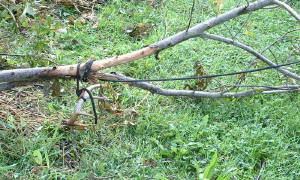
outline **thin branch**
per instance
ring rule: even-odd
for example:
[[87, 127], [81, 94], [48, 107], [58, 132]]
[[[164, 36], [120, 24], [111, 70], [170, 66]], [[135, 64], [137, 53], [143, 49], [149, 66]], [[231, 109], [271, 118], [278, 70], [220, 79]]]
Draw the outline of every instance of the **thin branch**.
[[19, 24], [18, 23], [14, 15], [10, 9], [3, 4], [1, 2], [0, 5], [8, 11], [12, 18], [15, 23], [16, 27], [20, 30]]
[[279, 41], [281, 40], [286, 36], [291, 33], [296, 31], [300, 31], [300, 28], [296, 28], [298, 29], [294, 29], [287, 32], [283, 35], [273, 42], [262, 51], [261, 54], [262, 54], [270, 48]]
[[237, 36], [238, 35], [240, 34], [245, 25], [248, 21], [250, 19], [251, 13], [252, 12], [250, 12], [247, 18], [243, 23], [241, 27], [238, 31], [234, 36], [233, 38], [234, 40]]
[[242, 1], [243, 0], [239, 0], [238, 5], [237, 3], [236, 7], [240, 7], [240, 5]]
[[[89, 94], [85, 91], [80, 95], [81, 99], [80, 97], [75, 108], [75, 111], [70, 120], [65, 122], [64, 123], [69, 126], [76, 126], [76, 125], [75, 121], [76, 122], [79, 115], [82, 115], [89, 116], [93, 117], [94, 116], [81, 111], [82, 107], [83, 107], [83, 103], [86, 102], [83, 100], [89, 98]], [[96, 88], [100, 88], [104, 86], [101, 84], [94, 84], [96, 85], [92, 85], [87, 88], [87, 89], [91, 91]]]
[[[27, 55], [23, 54], [14, 54], [4, 53], [0, 53], [0, 56], [19, 56], [24, 57]], [[30, 55], [27, 56], [34, 57], [36, 56], [34, 55], [28, 54]]]
[[[201, 37], [215, 40], [223, 42], [229, 44], [231, 44], [242, 49], [243, 49], [248, 52], [252, 54], [259, 59], [271, 66], [276, 66], [276, 64], [271, 61], [267, 58], [262, 55], [262, 54], [256, 51], [250, 47], [239, 42], [231, 39], [216, 35], [208, 34], [204, 33], [200, 35]], [[276, 68], [277, 70], [286, 75], [290, 77], [299, 81], [300, 81], [300, 76], [294, 73], [289, 71], [282, 68]]]
[[[252, 3], [247, 6], [235, 8], [225, 13], [211, 19], [205, 22], [199, 24], [191, 28], [186, 32], [185, 30], [165, 39], [151, 45], [142, 49], [123, 55], [96, 61], [93, 64], [91, 68], [93, 72], [94, 72], [115, 66], [128, 63], [141, 58], [148, 56], [153, 55], [160, 51], [173, 46], [191, 38], [197, 37], [207, 30], [211, 28], [227, 21], [234, 18], [252, 11], [258, 10], [266, 6], [273, 4], [273, 0], [259, 0]], [[33, 68], [23, 69], [9, 70], [5, 70], [0, 72], [0, 82], [6, 82], [30, 80], [46, 78], [64, 78], [67, 76], [71, 76], [75, 77], [76, 73], [76, 69], [77, 65], [75, 64], [73, 65], [61, 66], [53, 67]], [[83, 63], [80, 68], [81, 68], [85, 65]]]
[[192, 17], [194, 9], [195, 1], [196, 0], [193, 0], [193, 3], [191, 9], [189, 22], [187, 27], [186, 31], [187, 33], [189, 29], [192, 21]]
[[[165, 39], [167, 35], [168, 31], [167, 33], [167, 19], [166, 15], [163, 13], [161, 14], [163, 14], [163, 20], [164, 30], [164, 34], [162, 39]], [[161, 2], [161, 8], [160, 8], [162, 12], [163, 12], [163, 9], [164, 9], [166, 4], [166, 0], [165, 0]]]
[[229, 20], [252, 11], [255, 11], [271, 4], [273, 4], [273, 0], [260, 0], [252, 3], [247, 6], [246, 6], [235, 8], [227, 12], [216, 17], [214, 17], [189, 29], [188, 33], [184, 30], [185, 31], [180, 32], [175, 35], [163, 40], [153, 44], [149, 46], [152, 47], [159, 48], [156, 50], [163, 50], [167, 48], [171, 47], [188, 39], [196, 37], [200, 35], [205, 31], [210, 29], [213, 27], [223, 23]]
[[[260, 54], [262, 54], [273, 46], [279, 41], [281, 40], [290, 33], [297, 31], [299, 31], [300, 29], [295, 29], [291, 30], [287, 32], [283, 35], [277, 39], [273, 42], [260, 52]], [[228, 92], [236, 88], [237, 88], [238, 91], [238, 87], [240, 86], [238, 86], [242, 81], [243, 76], [240, 76], [238, 80], [236, 81], [235, 86], [233, 86], [229, 89], [228, 89], [223, 92]], [[258, 59], [256, 58], [258, 57], [255, 57], [252, 63], [251, 63], [247, 66], [246, 70], [248, 70], [258, 62], [254, 60]]]
[[[265, 94], [284, 93], [298, 91], [300, 90], [300, 85], [289, 89], [279, 90], [269, 90], [269, 88], [262, 87], [257, 89], [244, 91], [240, 92], [227, 93], [215, 92], [202, 91], [182, 90], [176, 90], [164, 89], [149, 83], [139, 82], [129, 82], [131, 83], [127, 83], [127, 84], [146, 90], [151, 92], [155, 94], [158, 94], [166, 96], [183, 96], [197, 98], [203, 97], [208, 98], [233, 98], [249, 96], [259, 94]], [[114, 73], [115, 74], [108, 74], [98, 73], [98, 77], [105, 78], [113, 80], [113, 79], [122, 80], [135, 80], [132, 78], [126, 77], [126, 76]], [[281, 86], [277, 86], [278, 89]], [[288, 86], [283, 86], [286, 87]]]
[[74, 7], [79, 14], [83, 14], [82, 13], [78, 8], [76, 4], [73, 0], [71, 0], [72, 3]]
[[259, 174], [256, 179], [257, 180], [261, 180], [261, 177], [263, 172], [265, 168], [266, 161], [264, 161], [261, 167]]
[[300, 85], [293, 85], [277, 86], [273, 86], [257, 85], [222, 85], [225, 87], [246, 87], [259, 88], [263, 88], [267, 90], [271, 89], [286, 90], [296, 89], [300, 87]]
[[273, 2], [287, 10], [294, 18], [295, 16], [295, 18], [298, 22], [300, 25], [300, 16], [294, 9], [284, 2], [277, 0], [273, 0]]
[[3, 39], [8, 38], [12, 36], [11, 34], [3, 36], [2, 37], [1, 35], [0, 40]]
[[[279, 5], [273, 5], [265, 7], [262, 9], [274, 9], [280, 7]], [[284, 3], [287, 3], [288, 1], [289, 0], [285, 0]]]

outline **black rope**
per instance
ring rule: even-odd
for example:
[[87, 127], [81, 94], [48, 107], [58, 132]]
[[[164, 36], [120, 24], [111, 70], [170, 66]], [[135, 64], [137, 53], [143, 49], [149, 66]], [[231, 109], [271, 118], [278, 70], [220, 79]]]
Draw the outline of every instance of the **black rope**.
[[[209, 75], [192, 77], [172, 78], [154, 79], [150, 79], [130, 80], [115, 80], [101, 79], [102, 78], [98, 79], [102, 81], [115, 82], [148, 82], [153, 81], [151, 82], [158, 81], [172, 81], [185, 80], [202, 79], [219, 77], [230, 76], [234, 75], [241, 74], [256, 72], [270, 69], [274, 69], [276, 68], [290, 65], [300, 63], [300, 61], [295, 61], [293, 62], [271, 66], [266, 67], [257, 69], [247, 70], [238, 72], [234, 72], [221, 74]], [[76, 93], [79, 98], [83, 91], [85, 91], [88, 93], [91, 101], [94, 114], [95, 118], [95, 124], [97, 124], [98, 119], [94, 101], [91, 91], [85, 88], [79, 89], [80, 71], [80, 63], [78, 63], [77, 67], [76, 76], [77, 84]], [[87, 81], [89, 74], [91, 70], [91, 67], [94, 61], [95, 60], [91, 60], [85, 64], [83, 68], [84, 71], [82, 79], [83, 81]], [[80, 97], [85, 101], [87, 100], [83, 97]]]
[[[91, 101], [94, 115], [95, 119], [95, 124], [97, 124], [98, 119], [96, 110], [93, 96], [92, 95], [91, 91], [85, 88], [79, 89], [80, 71], [80, 64], [82, 63], [78, 63], [77, 67], [76, 76], [76, 85], [77, 83], [76, 92], [77, 96], [80, 97], [80, 96], [85, 90], [88, 93]], [[83, 68], [84, 72], [83, 77], [82, 76], [83, 81], [87, 81], [91, 68], [92, 64], [93, 64], [94, 60], [91, 60], [86, 63], [85, 64]], [[81, 98], [85, 101], [87, 100], [82, 96]]]
[[270, 69], [274, 69], [279, 67], [286, 66], [294, 64], [300, 63], [300, 61], [295, 61], [293, 62], [271, 66], [266, 67], [257, 69], [247, 70], [238, 72], [234, 72], [221, 74], [208, 75], [191, 77], [172, 78], [152, 79], [148, 79], [132, 80], [117, 80], [101, 79], [102, 78], [98, 79], [102, 81], [115, 82], [148, 82], [165, 81], [174, 81], [185, 80], [202, 79], [212, 78], [219, 77], [230, 76], [240, 74], [242, 74], [256, 72]]

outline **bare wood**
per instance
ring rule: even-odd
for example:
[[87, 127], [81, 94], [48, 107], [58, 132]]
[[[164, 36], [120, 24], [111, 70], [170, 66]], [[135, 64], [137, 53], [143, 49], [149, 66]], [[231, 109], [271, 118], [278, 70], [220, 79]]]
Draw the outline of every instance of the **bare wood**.
[[[76, 76], [76, 72], [77, 64], [72, 65], [60, 66], [52, 67], [30, 68], [22, 69], [6, 70], [0, 71], [0, 83], [3, 82], [10, 82], [15, 81], [30, 80], [48, 78], [59, 78], [71, 76], [75, 77]], [[122, 64], [124, 64], [143, 57], [152, 55], [153, 54], [157, 51], [156, 48], [149, 47], [145, 47], [145, 48], [126, 54], [94, 62], [92, 67], [92, 71], [98, 71], [103, 69], [108, 68]], [[83, 64], [82, 63], [81, 68], [85, 65]]]
[[[92, 71], [97, 71], [122, 64], [128, 63], [135, 60], [148, 56], [155, 54], [157, 52], [173, 46], [191, 38], [197, 37], [205, 31], [213, 27], [243, 14], [260, 9], [266, 6], [273, 4], [273, 0], [259, 0], [252, 3], [247, 6], [239, 7], [233, 9], [219, 16], [213, 18], [205, 22], [199, 24], [189, 29], [187, 32], [185, 31], [180, 32], [175, 35], [160, 41], [149, 46], [133, 52], [127, 54], [106, 59], [93, 62]], [[7, 82], [39, 79], [46, 78], [63, 78], [67, 76], [75, 76], [76, 72], [76, 65], [69, 65], [65, 66], [48, 67], [38, 68], [20, 69], [12, 70], [8, 70], [0, 71], [0, 82]]]
[[[65, 122], [68, 126], [72, 126], [76, 125], [75, 123], [77, 120], [78, 116], [83, 115], [87, 116], [91, 116], [94, 117], [91, 115], [81, 111], [84, 101], [83, 99], [85, 99], [89, 98], [89, 94], [85, 91], [79, 96], [81, 97], [83, 97], [79, 99], [75, 108], [75, 111], [70, 120]], [[91, 91], [92, 90], [96, 88], [100, 88], [104, 86], [100, 84], [94, 84], [96, 85], [92, 85], [87, 88], [87, 89]]]

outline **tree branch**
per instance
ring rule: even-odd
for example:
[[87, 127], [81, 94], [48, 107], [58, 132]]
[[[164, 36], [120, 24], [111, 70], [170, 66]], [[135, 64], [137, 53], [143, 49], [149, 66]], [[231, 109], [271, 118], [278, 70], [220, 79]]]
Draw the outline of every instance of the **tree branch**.
[[[93, 118], [93, 116], [87, 113], [81, 111], [82, 107], [83, 107], [83, 103], [86, 102], [82, 99], [87, 99], [89, 98], [89, 94], [85, 91], [80, 95], [81, 99], [80, 97], [75, 108], [75, 112], [74, 113], [69, 121], [66, 121], [63, 123], [69, 126], [76, 126], [78, 125], [85, 126], [85, 125], [78, 123], [76, 123], [78, 116], [83, 115], [88, 116], [92, 116]], [[96, 88], [100, 88], [104, 86], [101, 84], [94, 84], [96, 85], [92, 85], [87, 88], [87, 89], [91, 91]], [[99, 98], [98, 96], [97, 99]], [[103, 99], [105, 99], [104, 97]]]
[[[237, 41], [231, 39], [216, 35], [203, 33], [203, 34], [200, 35], [201, 37], [215, 40], [223, 42], [229, 44], [233, 45], [242, 49], [252, 54], [259, 59], [271, 66], [276, 66], [276, 64], [271, 61], [267, 58], [265, 57], [260, 53], [256, 51], [250, 47], [243, 44]], [[279, 67], [280, 68], [276, 68], [277, 70], [286, 75], [290, 77], [299, 81], [300, 80], [300, 76], [299, 76], [296, 74], [284, 69]]]
[[300, 15], [292, 8], [287, 4], [284, 2], [277, 0], [273, 0], [274, 3], [282, 7], [288, 11], [294, 18], [295, 16], [295, 18], [298, 22], [300, 25]]
[[[148, 56], [155, 54], [157, 52], [173, 46], [191, 38], [201, 35], [204, 31], [209, 29], [224, 22], [236, 17], [249, 12], [258, 10], [266, 6], [273, 4], [273, 0], [259, 0], [252, 3], [247, 6], [239, 7], [233, 9], [219, 16], [213, 18], [205, 22], [199, 24], [189, 29], [188, 32], [184, 31], [180, 32], [175, 35], [168, 38], [160, 41], [142, 49], [123, 55], [93, 62], [92, 71], [97, 71], [122, 64], [128, 63], [135, 60]], [[0, 82], [7, 82], [39, 79], [44, 78], [62, 78], [66, 76], [76, 76], [76, 65], [68, 65], [66, 66], [47, 67], [39, 68], [24, 69], [10, 70], [5, 70], [0, 72]], [[81, 68], [84, 66], [82, 63]]]
[[[281, 86], [269, 87], [261, 87], [253, 90], [249, 90], [240, 92], [230, 92], [226, 93], [218, 92], [198, 91], [188, 90], [176, 90], [164, 89], [149, 83], [141, 82], [129, 82], [131, 83], [127, 83], [127, 84], [146, 90], [151, 92], [155, 94], [158, 94], [166, 96], [183, 96], [197, 98], [203, 97], [208, 98], [233, 98], [249, 96], [259, 94], [265, 94], [284, 93], [298, 91], [300, 90], [300, 85]], [[97, 73], [99, 77], [112, 80], [135, 80], [132, 78], [130, 78], [123, 75], [114, 73], [115, 74], [109, 74]], [[269, 90], [271, 89], [280, 89], [278, 90]]]

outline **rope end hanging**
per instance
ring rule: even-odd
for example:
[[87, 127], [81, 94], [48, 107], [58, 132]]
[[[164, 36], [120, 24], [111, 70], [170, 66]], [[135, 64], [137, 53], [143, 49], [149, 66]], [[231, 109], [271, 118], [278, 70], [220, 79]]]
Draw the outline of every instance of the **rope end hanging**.
[[[96, 110], [93, 96], [92, 95], [91, 91], [85, 88], [79, 89], [79, 81], [81, 77], [80, 76], [80, 67], [81, 63], [78, 63], [77, 67], [76, 76], [76, 94], [79, 98], [82, 93], [82, 92], [86, 91], [89, 95], [92, 105], [94, 115], [95, 119], [95, 124], [97, 124], [98, 119]], [[82, 80], [86, 82], [87, 81], [90, 74], [92, 65], [94, 61], [93, 58], [86, 63], [85, 64], [83, 68], [84, 72], [83, 73]], [[86, 99], [82, 97], [81, 97], [85, 102], [86, 100]]]

